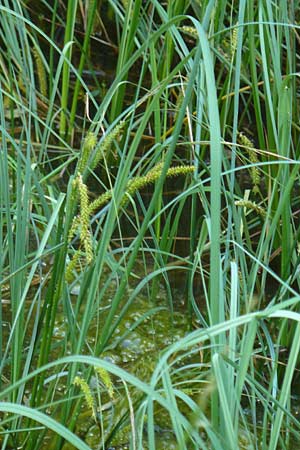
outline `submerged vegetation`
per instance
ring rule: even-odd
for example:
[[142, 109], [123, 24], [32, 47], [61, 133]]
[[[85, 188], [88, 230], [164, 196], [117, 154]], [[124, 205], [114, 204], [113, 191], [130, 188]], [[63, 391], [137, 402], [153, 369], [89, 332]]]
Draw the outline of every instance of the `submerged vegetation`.
[[300, 19], [298, 2], [183, 0], [111, 0], [34, 2], [0, 1], [0, 118], [1, 128], [0, 177], [0, 375], [0, 441], [3, 449], [146, 449], [269, 450], [298, 448], [300, 441], [298, 398], [300, 334], [299, 294], [300, 232], [300, 186], [299, 63]]

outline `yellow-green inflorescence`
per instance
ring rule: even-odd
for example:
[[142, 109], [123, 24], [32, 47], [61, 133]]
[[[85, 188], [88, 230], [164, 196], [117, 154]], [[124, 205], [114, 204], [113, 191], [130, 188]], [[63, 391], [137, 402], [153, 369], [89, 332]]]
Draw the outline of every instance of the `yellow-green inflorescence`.
[[[147, 174], [143, 176], [139, 176], [135, 177], [128, 182], [126, 189], [125, 194], [121, 202], [121, 206], [123, 206], [127, 203], [129, 196], [133, 196], [137, 191], [143, 188], [148, 185], [153, 184], [161, 176], [163, 164], [161, 162], [151, 169]], [[111, 199], [113, 195], [113, 191], [109, 190], [100, 196], [90, 204], [89, 213], [92, 214], [98, 209], [107, 203]], [[167, 170], [166, 177], [173, 177], [181, 175], [186, 175], [195, 171], [195, 167], [193, 166], [184, 165], [180, 166], [172, 167]]]
[[253, 190], [254, 194], [259, 193], [260, 189], [259, 190], [260, 180], [260, 174], [259, 170], [257, 166], [257, 163], [259, 163], [259, 160], [253, 144], [249, 138], [242, 133], [239, 133], [238, 137], [240, 142], [246, 149], [249, 156], [250, 161], [253, 165], [250, 170], [250, 173], [253, 185]]
[[[91, 411], [93, 417], [97, 422], [97, 406], [95, 398], [91, 389], [89, 385], [85, 379], [79, 376], [76, 376], [73, 381], [74, 385], [79, 387], [83, 394], [85, 399], [86, 404]], [[114, 400], [114, 387], [109, 373], [106, 369], [98, 367], [94, 367], [94, 370], [98, 379], [101, 380], [104, 385], [111, 400]]]
[[89, 166], [90, 169], [95, 169], [99, 164], [112, 149], [114, 140], [117, 140], [122, 134], [126, 121], [121, 121], [113, 130], [105, 135], [97, 150], [95, 150], [97, 142], [97, 138], [96, 134], [91, 131], [88, 132], [86, 137], [84, 140], [77, 168], [77, 173], [84, 173], [85, 169]]
[[94, 400], [93, 395], [89, 386], [87, 382], [82, 378], [78, 376], [77, 375], [74, 379], [73, 383], [75, 386], [79, 386], [85, 398], [85, 400], [89, 409], [91, 409], [92, 414], [95, 420], [96, 420], [96, 409]]
[[38, 81], [41, 94], [45, 97], [47, 97], [47, 77], [46, 72], [43, 61], [39, 52], [36, 48], [32, 48], [34, 49], [32, 50], [35, 61], [37, 72]]
[[78, 169], [77, 169], [79, 173], [83, 173], [86, 168], [87, 167], [90, 156], [95, 147], [97, 142], [97, 138], [95, 134], [93, 132], [89, 131], [87, 134], [86, 138], [84, 140], [82, 149], [80, 157], [78, 164]]
[[74, 277], [74, 271], [76, 271], [77, 266], [80, 261], [81, 253], [80, 251], [76, 251], [73, 257], [70, 261], [66, 268], [65, 274], [65, 278], [68, 283], [70, 283], [73, 281]]
[[[100, 208], [110, 201], [113, 196], [113, 190], [109, 190], [98, 197], [97, 199], [90, 203], [89, 202], [87, 186], [83, 182], [80, 172], [73, 182], [73, 193], [78, 195], [79, 199], [79, 214], [73, 220], [68, 237], [70, 242], [79, 229], [80, 243], [79, 249], [76, 252], [66, 268], [66, 273], [65, 277], [67, 282], [73, 281], [73, 276], [75, 269], [83, 256], [86, 264], [90, 264], [93, 260], [93, 253], [92, 236], [90, 230], [90, 217]], [[146, 175], [133, 177], [127, 184], [125, 192], [120, 207], [125, 206], [129, 198], [133, 196], [136, 192], [146, 186], [154, 183], [162, 174], [163, 162], [154, 166]], [[167, 170], [166, 177], [170, 178], [175, 176], [191, 174], [195, 172], [195, 166], [183, 165], [181, 166], [172, 167]]]
[[236, 51], [237, 45], [238, 31], [238, 27], [236, 26], [233, 30], [231, 36], [231, 53], [232, 59], [234, 56]]
[[180, 30], [189, 35], [195, 38], [199, 38], [197, 37], [199, 36], [196, 28], [191, 26], [184, 26], [180, 27]]
[[83, 245], [85, 252], [87, 263], [91, 263], [93, 259], [93, 253], [92, 246], [91, 235], [89, 227], [90, 227], [90, 223], [89, 204], [87, 187], [82, 181], [81, 175], [79, 175], [77, 183], [79, 189], [80, 203], [80, 240]]
[[99, 378], [103, 383], [107, 390], [108, 396], [109, 394], [110, 399], [114, 399], [114, 387], [109, 373], [106, 369], [98, 367], [94, 367], [95, 372]]
[[122, 135], [125, 125], [126, 121], [121, 121], [111, 132], [106, 135], [105, 136], [97, 151], [94, 156], [94, 158], [91, 164], [91, 169], [95, 169], [98, 165], [112, 149], [113, 147], [113, 142], [118, 139]]
[[79, 173], [77, 177], [73, 181], [73, 192], [78, 192], [80, 205], [79, 208], [79, 214], [73, 220], [69, 233], [68, 240], [70, 241], [76, 233], [79, 228], [80, 232], [80, 247], [75, 253], [72, 260], [71, 260], [66, 269], [65, 277], [67, 282], [71, 282], [73, 278], [73, 272], [76, 268], [77, 263], [78, 263], [81, 255], [83, 254], [87, 265], [93, 261], [93, 253], [92, 238], [90, 230], [90, 223], [89, 202], [87, 186], [83, 183], [81, 174]]
[[245, 200], [238, 200], [240, 201], [235, 201], [235, 205], [238, 206], [246, 208], [254, 211], [262, 217], [264, 218], [266, 215], [266, 211], [261, 207], [254, 202], [253, 201]]

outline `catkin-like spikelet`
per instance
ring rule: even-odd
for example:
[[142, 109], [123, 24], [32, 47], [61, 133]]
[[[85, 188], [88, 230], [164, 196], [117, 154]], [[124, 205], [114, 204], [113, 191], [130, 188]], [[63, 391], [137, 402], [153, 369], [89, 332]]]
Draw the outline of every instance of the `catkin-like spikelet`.
[[[80, 205], [79, 206], [79, 214], [75, 216], [71, 225], [68, 236], [69, 243], [79, 228], [80, 236], [80, 243], [83, 248], [83, 252], [85, 257], [86, 263], [89, 264], [93, 261], [93, 257], [92, 238], [89, 227], [90, 227], [90, 215], [89, 208], [90, 208], [88, 196], [87, 187], [82, 180], [80, 172], [73, 182], [73, 190], [77, 189], [78, 191]], [[80, 248], [74, 255], [72, 259], [67, 267], [66, 272], [66, 281], [72, 280], [73, 275], [73, 271], [75, 268], [80, 255], [82, 254]]]
[[89, 227], [90, 218], [89, 209], [89, 203], [88, 196], [87, 187], [82, 181], [81, 175], [79, 175], [77, 179], [77, 183], [79, 192], [80, 204], [80, 240], [84, 247], [86, 259], [88, 264], [92, 262], [93, 258], [92, 242]]
[[35, 61], [37, 71], [37, 75], [41, 94], [45, 97], [47, 97], [47, 78], [45, 68], [40, 54], [36, 48], [32, 48], [34, 49], [32, 50]]
[[259, 206], [254, 202], [247, 200], [238, 200], [240, 201], [235, 201], [235, 205], [238, 206], [253, 210], [263, 217], [267, 216], [266, 215], [266, 211], [263, 208]]
[[94, 367], [94, 369], [96, 373], [102, 381], [105, 386], [107, 389], [108, 394], [111, 399], [115, 398], [114, 397], [114, 387], [109, 373], [106, 369], [98, 367]]
[[191, 26], [183, 26], [179, 28], [181, 29], [180, 30], [189, 35], [193, 37], [198, 38], [198, 33], [196, 28]]
[[257, 166], [257, 163], [259, 163], [259, 158], [258, 160], [257, 154], [254, 148], [253, 144], [249, 138], [242, 133], [239, 133], [238, 136], [240, 141], [242, 145], [246, 147], [247, 152], [249, 156], [250, 161], [253, 165], [250, 170], [250, 173], [253, 185], [253, 190], [254, 194], [259, 192], [260, 178], [260, 172]]
[[94, 399], [90, 388], [87, 382], [82, 378], [78, 376], [77, 375], [74, 379], [73, 383], [75, 386], [79, 386], [85, 398], [87, 405], [91, 410], [95, 420], [96, 420]]
[[[121, 206], [124, 206], [128, 200], [128, 196], [132, 196], [139, 190], [155, 182], [161, 176], [163, 163], [159, 163], [150, 170], [146, 175], [134, 177], [128, 182], [124, 196], [121, 202]], [[89, 209], [89, 214], [92, 215], [96, 210], [100, 208], [112, 199], [113, 192], [111, 189], [100, 196], [90, 204]], [[195, 169], [195, 166], [178, 166], [169, 168], [166, 174], [167, 178], [181, 175], [185, 175], [189, 173], [193, 173]]]
[[235, 54], [237, 46], [238, 31], [238, 27], [237, 26], [233, 29], [231, 37], [231, 56], [233, 57]]
[[95, 169], [100, 162], [102, 160], [103, 160], [107, 153], [112, 149], [114, 140], [118, 139], [121, 136], [126, 122], [125, 121], [121, 121], [112, 131], [105, 136], [96, 153], [93, 160], [91, 165], [91, 169]]
[[80, 158], [78, 164], [78, 171], [79, 173], [83, 173], [87, 166], [88, 161], [92, 152], [95, 147], [97, 142], [97, 138], [95, 134], [92, 132], [88, 132], [87, 136], [85, 137], [82, 149]]
[[65, 279], [67, 283], [71, 283], [74, 279], [74, 272], [76, 269], [77, 265], [79, 262], [81, 255], [82, 255], [80, 250], [77, 250], [74, 254], [72, 259], [70, 261], [66, 268], [65, 275]]

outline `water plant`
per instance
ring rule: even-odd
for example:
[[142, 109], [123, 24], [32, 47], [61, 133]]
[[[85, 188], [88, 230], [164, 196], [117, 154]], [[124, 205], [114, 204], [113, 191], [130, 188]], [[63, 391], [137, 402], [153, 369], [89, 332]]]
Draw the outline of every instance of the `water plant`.
[[[295, 449], [300, 441], [297, 381], [299, 376], [300, 317], [299, 312], [299, 151], [297, 45], [299, 30], [298, 2], [206, 1], [74, 1], [33, 4], [14, 0], [0, 3], [0, 143], [0, 323], [0, 441], [3, 449], [103, 449], [123, 444], [135, 450], [167, 448], [190, 449]], [[115, 73], [106, 73], [108, 55]]]

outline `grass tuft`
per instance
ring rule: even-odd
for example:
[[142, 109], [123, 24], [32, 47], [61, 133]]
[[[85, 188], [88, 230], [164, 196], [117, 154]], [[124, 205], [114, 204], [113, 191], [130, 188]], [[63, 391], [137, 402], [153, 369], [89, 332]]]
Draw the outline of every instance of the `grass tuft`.
[[235, 449], [292, 450], [300, 446], [298, 395], [300, 337], [299, 218], [300, 157], [297, 50], [300, 18], [296, 2], [226, 2], [175, 0], [171, 2], [133, 0], [46, 2], [34, 3], [13, 1], [0, 3], [0, 300], [0, 440], [2, 449], [106, 449], [110, 448], [231, 450]]

